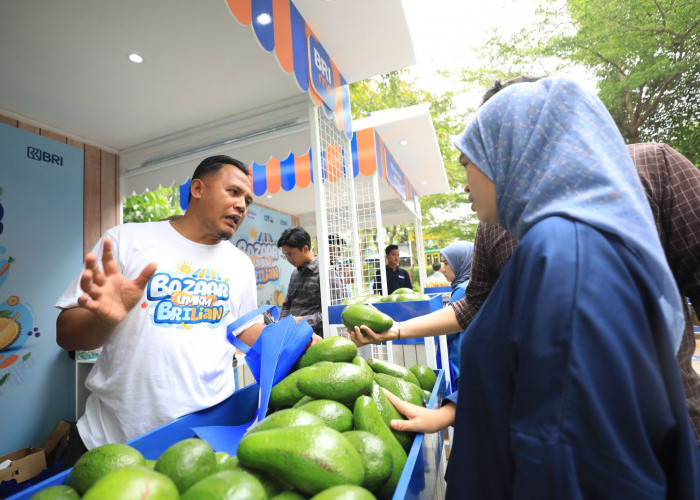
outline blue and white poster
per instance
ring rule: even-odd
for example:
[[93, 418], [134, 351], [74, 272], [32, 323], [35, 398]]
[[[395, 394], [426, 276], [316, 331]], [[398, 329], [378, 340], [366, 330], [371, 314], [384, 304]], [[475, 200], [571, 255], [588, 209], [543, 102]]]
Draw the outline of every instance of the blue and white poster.
[[0, 456], [27, 445], [41, 446], [60, 419], [75, 420], [75, 364], [55, 342], [55, 324], [58, 311], [53, 305], [82, 264], [83, 236], [83, 150], [8, 125], [0, 124], [0, 409]]
[[277, 247], [276, 243], [283, 231], [292, 225], [292, 217], [267, 208], [253, 205], [249, 208], [247, 217], [231, 239], [232, 243], [249, 256], [254, 264], [256, 276], [258, 305], [269, 304], [281, 307], [285, 299], [290, 278], [294, 268], [281, 257], [281, 250]]

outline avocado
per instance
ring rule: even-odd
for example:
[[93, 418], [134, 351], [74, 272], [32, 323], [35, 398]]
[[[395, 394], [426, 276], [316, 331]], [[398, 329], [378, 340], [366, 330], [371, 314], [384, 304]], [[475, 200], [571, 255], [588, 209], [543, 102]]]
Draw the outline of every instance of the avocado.
[[405, 287], [404, 287], [396, 289], [389, 295], [395, 295], [412, 294], [416, 294], [416, 293], [413, 289]]
[[360, 396], [356, 401], [354, 407], [354, 419], [355, 429], [366, 431], [380, 438], [386, 444], [390, 451], [392, 457], [393, 465], [391, 476], [380, 488], [378, 492], [379, 498], [391, 498], [397, 485], [407, 459], [407, 455], [400, 443], [399, 443], [384, 422], [372, 398], [365, 396]]
[[375, 373], [381, 373], [393, 376], [399, 378], [401, 378], [420, 387], [420, 383], [414, 374], [408, 369], [401, 365], [380, 359], [370, 358], [367, 363]]
[[369, 365], [366, 359], [365, 359], [359, 355], [354, 358], [353, 357], [352, 363], [358, 366], [364, 370], [373, 377], [374, 376], [374, 372]]
[[294, 406], [304, 395], [297, 389], [297, 381], [300, 374], [304, 372], [315, 368], [317, 365], [313, 365], [298, 370], [291, 373], [286, 377], [272, 387], [270, 394], [269, 406], [272, 408], [282, 408]]
[[306, 500], [306, 497], [294, 491], [285, 491], [278, 494], [270, 498], [270, 500]]
[[373, 384], [370, 396], [371, 396], [383, 420], [391, 432], [407, 453], [409, 452], [415, 437], [415, 433], [406, 431], [401, 431], [391, 428], [390, 424], [391, 420], [402, 420], [406, 418], [401, 414], [397, 410], [384, 393], [381, 387], [375, 382]]
[[241, 469], [234, 470], [226, 470], [218, 472], [202, 479], [187, 490], [181, 497], [182, 500], [208, 500], [217, 498], [224, 499], [257, 500], [267, 498], [268, 496], [263, 486], [256, 476], [248, 472]]
[[178, 490], [182, 494], [198, 481], [218, 470], [215, 452], [207, 442], [197, 438], [187, 438], [172, 445], [161, 454], [156, 463], [154, 470], [167, 476], [174, 482]]
[[299, 391], [316, 399], [329, 399], [340, 402], [348, 406], [352, 405], [357, 397], [369, 393], [371, 389], [372, 377], [363, 369], [352, 363], [333, 363], [302, 374], [297, 381]]
[[362, 459], [352, 444], [339, 432], [324, 425], [291, 427], [261, 431], [245, 435], [240, 442], [237, 455], [242, 465], [264, 471], [277, 478], [282, 480], [301, 492], [312, 495], [330, 487], [342, 484], [360, 485], [364, 480], [364, 471]]
[[311, 413], [298, 408], [289, 408], [272, 413], [251, 427], [245, 434], [249, 434], [265, 430], [290, 427], [295, 427], [313, 425], [325, 425], [323, 420]]
[[357, 347], [351, 340], [345, 337], [337, 336], [326, 338], [309, 348], [300, 361], [299, 366], [301, 368], [310, 366], [321, 361], [340, 362], [350, 362], [357, 354]]
[[305, 404], [311, 401], [312, 401], [316, 400], [310, 396], [304, 395], [303, 396], [298, 402], [294, 404], [292, 408], [299, 408]]
[[419, 406], [423, 406], [423, 389], [416, 385], [408, 382], [400, 378], [381, 373], [375, 373], [374, 380], [376, 383], [401, 399]]
[[85, 494], [82, 498], [86, 500], [118, 500], [128, 498], [136, 498], [146, 500], [175, 500], [180, 498], [177, 487], [169, 477], [141, 465], [123, 467], [112, 471], [98, 480]]
[[429, 367], [425, 365], [421, 364], [417, 364], [412, 366], [409, 370], [413, 373], [418, 380], [419, 384], [421, 388], [428, 391], [432, 391], [437, 379], [435, 372]]
[[319, 399], [308, 402], [300, 407], [304, 411], [311, 413], [317, 416], [329, 427], [341, 432], [350, 431], [353, 427], [353, 417], [352, 413], [344, 404], [328, 399]]
[[350, 485], [342, 485], [329, 488], [314, 496], [309, 500], [376, 500], [376, 497], [369, 491], [363, 487]]
[[377, 491], [391, 475], [393, 468], [393, 460], [389, 448], [382, 439], [366, 431], [358, 430], [345, 432], [344, 435], [358, 451], [363, 460], [364, 465], [365, 479], [362, 485], [370, 491]]
[[42, 490], [33, 495], [29, 500], [80, 500], [80, 496], [76, 490], [66, 485], [62, 484], [49, 487]]
[[346, 306], [341, 313], [341, 321], [347, 329], [352, 331], [355, 327], [364, 325], [368, 327], [373, 331], [377, 333], [381, 333], [387, 331], [393, 324], [393, 319], [370, 304], [356, 304]]
[[125, 466], [138, 465], [145, 466], [145, 459], [139, 451], [129, 445], [117, 443], [112, 443], [99, 446], [92, 449], [83, 454], [78, 460], [67, 477], [66, 484], [74, 488], [82, 495], [98, 480], [110, 472]]

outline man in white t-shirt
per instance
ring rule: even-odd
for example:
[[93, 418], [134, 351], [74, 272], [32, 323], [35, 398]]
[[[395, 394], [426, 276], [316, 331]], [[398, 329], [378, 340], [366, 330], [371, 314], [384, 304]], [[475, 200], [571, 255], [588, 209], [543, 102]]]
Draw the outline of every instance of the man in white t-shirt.
[[[57, 343], [66, 350], [104, 348], [84, 385], [92, 392], [86, 403], [86, 409], [72, 433], [70, 446], [74, 460], [84, 451], [106, 443], [125, 442], [183, 415], [217, 404], [234, 392], [232, 361], [235, 350], [226, 338], [226, 326], [238, 317], [256, 308], [256, 286], [253, 264], [247, 256], [228, 241], [246, 217], [248, 205], [252, 202], [252, 184], [248, 169], [242, 162], [226, 156], [213, 156], [202, 161], [192, 176], [189, 206], [183, 217], [172, 221], [124, 224], [110, 229], [86, 257], [85, 267], [55, 304], [62, 310], [57, 319]], [[263, 327], [261, 316], [233, 332], [246, 344], [253, 345]]]

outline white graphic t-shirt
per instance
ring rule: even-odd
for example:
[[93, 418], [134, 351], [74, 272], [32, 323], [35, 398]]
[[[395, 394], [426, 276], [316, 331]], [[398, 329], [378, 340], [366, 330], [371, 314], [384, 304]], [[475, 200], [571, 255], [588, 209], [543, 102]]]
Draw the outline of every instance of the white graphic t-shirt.
[[[124, 276], [133, 280], [149, 262], [157, 262], [158, 269], [146, 288], [142, 300], [116, 328], [103, 349], [84, 385], [92, 392], [87, 401], [85, 413], [77, 423], [80, 435], [88, 449], [107, 443], [125, 442], [183, 415], [217, 404], [231, 395], [235, 386], [232, 368], [232, 360], [235, 350], [226, 338], [226, 326], [240, 316], [256, 308], [256, 285], [253, 265], [249, 258], [228, 241], [210, 245], [196, 243], [180, 235], [168, 222], [124, 224], [108, 230], [115, 257]], [[80, 272], [55, 305], [60, 308], [74, 307], [80, 294]], [[101, 263], [102, 240], [93, 249]], [[263, 319], [258, 318], [238, 329], [237, 334]]]

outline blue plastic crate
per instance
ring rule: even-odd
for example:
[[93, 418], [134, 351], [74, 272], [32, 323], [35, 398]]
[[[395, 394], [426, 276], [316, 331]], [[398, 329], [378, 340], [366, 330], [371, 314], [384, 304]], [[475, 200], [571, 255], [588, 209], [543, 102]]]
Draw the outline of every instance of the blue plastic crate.
[[[213, 425], [240, 425], [250, 421], [255, 415], [258, 399], [258, 388], [255, 383], [241, 390], [236, 392], [229, 398], [216, 406], [182, 417], [126, 443], [137, 449], [148, 459], [157, 459], [163, 451], [180, 440], [195, 437], [193, 427]], [[431, 498], [438, 480], [437, 476], [444, 440], [444, 431], [426, 436], [422, 434], [416, 436], [393, 498], [393, 500]], [[21, 491], [7, 500], [23, 500], [28, 499], [39, 491], [51, 486], [64, 484], [70, 469], [69, 469]], [[443, 399], [447, 394], [447, 387], [443, 370], [438, 370], [436, 383], [428, 403], [427, 408], [440, 408]]]

